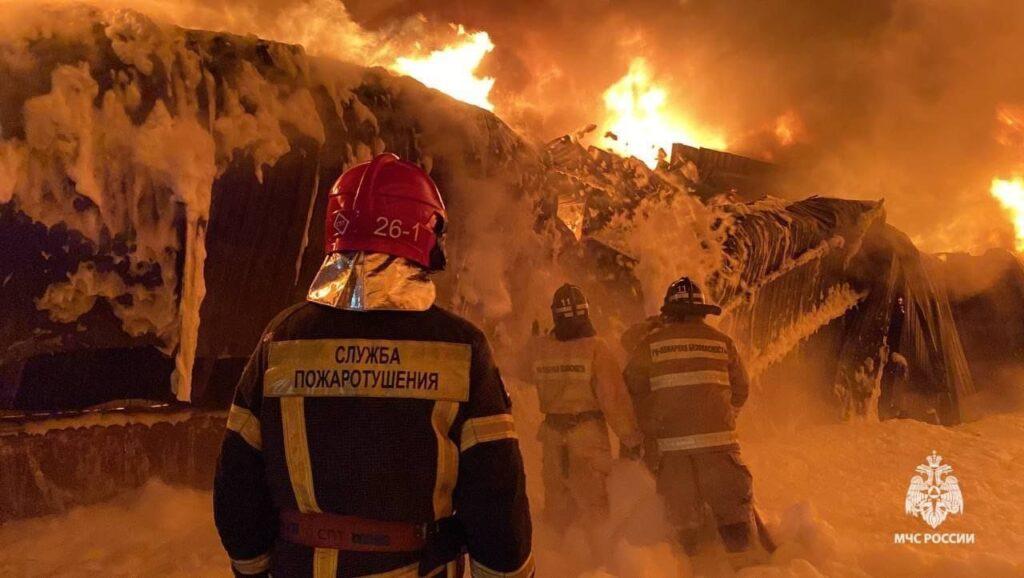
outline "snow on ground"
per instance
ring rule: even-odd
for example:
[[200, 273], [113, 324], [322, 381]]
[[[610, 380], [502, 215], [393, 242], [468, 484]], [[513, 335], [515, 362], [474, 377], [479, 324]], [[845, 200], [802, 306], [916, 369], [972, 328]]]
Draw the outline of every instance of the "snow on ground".
[[[769, 565], [743, 570], [738, 577], [882, 577], [925, 576], [998, 578], [1024, 575], [1024, 413], [990, 416], [965, 426], [947, 428], [911, 421], [842, 424], [814, 427], [762, 441], [744, 441], [744, 456], [755, 476], [755, 491], [761, 510], [783, 544]], [[228, 576], [227, 563], [211, 523], [210, 494], [153, 483], [109, 503], [75, 509], [67, 515], [9, 523], [0, 528], [0, 576]], [[621, 463], [613, 473], [613, 523], [607, 528], [584, 530], [578, 528], [561, 537], [538, 521], [536, 535], [540, 577], [631, 578], [670, 578], [693, 575], [728, 575], [720, 555], [712, 552], [691, 563], [665, 540], [666, 530], [650, 478], [633, 464]], [[923, 532], [930, 528], [903, 513], [904, 496], [914, 469], [934, 449], [953, 467], [964, 494], [964, 514], [950, 518], [938, 531], [976, 533], [974, 545], [893, 545], [894, 532]], [[520, 424], [535, 511], [542, 505], [538, 467], [539, 449], [530, 435], [537, 422], [525, 414]]]
[[151, 482], [138, 491], [130, 492], [106, 504], [77, 508], [64, 515], [17, 521], [0, 526], [0, 576], [12, 578], [101, 576], [108, 577], [230, 577], [226, 555], [222, 552], [212, 520], [211, 493], [168, 486], [159, 482]]
[[[829, 576], [1024, 576], [1024, 413], [991, 416], [951, 429], [908, 420], [823, 426], [768, 441], [745, 444], [744, 455], [755, 476], [755, 495], [767, 517], [779, 525], [779, 538], [786, 542], [776, 556], [776, 562], [802, 555], [816, 564], [820, 572]], [[950, 518], [936, 531], [976, 534], [975, 545], [894, 545], [894, 533], [933, 531], [920, 520], [904, 515], [904, 500], [913, 471], [934, 450], [954, 469], [964, 497], [964, 513]]]

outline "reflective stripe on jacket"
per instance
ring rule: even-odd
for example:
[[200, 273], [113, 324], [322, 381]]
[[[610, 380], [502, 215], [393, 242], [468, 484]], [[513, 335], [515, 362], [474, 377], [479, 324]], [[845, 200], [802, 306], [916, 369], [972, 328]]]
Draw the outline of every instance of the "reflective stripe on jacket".
[[[728, 336], [707, 324], [700, 317], [683, 321], [668, 323], [654, 330], [638, 344], [631, 355], [625, 371], [625, 379], [637, 408], [637, 413], [643, 433], [650, 439], [677, 439], [706, 434], [719, 434], [724, 440], [735, 427], [734, 408], [742, 407], [750, 390], [748, 378], [733, 342]], [[717, 447], [703, 443], [693, 443], [694, 450]], [[679, 442], [680, 449], [689, 444]]]
[[533, 363], [533, 375], [537, 388], [541, 412], [545, 414], [576, 414], [599, 410], [599, 405], [593, 385], [595, 349], [598, 341], [592, 337], [561, 341], [552, 337], [541, 338], [541, 343]]
[[631, 447], [640, 443], [639, 430], [630, 398], [614, 355], [605, 343], [599, 337], [588, 337], [561, 341], [552, 336], [539, 338], [533, 364], [533, 371], [542, 413], [550, 415], [574, 415], [597, 411], [601, 412], [612, 429], [622, 442]]
[[463, 525], [474, 575], [532, 576], [531, 529], [522, 460], [507, 396], [484, 335], [468, 322], [437, 307], [421, 312], [397, 311], [352, 312], [306, 303], [284, 312], [268, 327], [245, 369], [237, 387], [215, 480], [214, 511], [217, 528], [237, 574], [251, 574], [268, 569], [276, 576], [326, 578], [415, 575], [421, 556], [416, 552], [346, 552], [291, 543], [278, 537], [279, 509], [328, 513], [385, 521], [427, 523], [454, 515]]

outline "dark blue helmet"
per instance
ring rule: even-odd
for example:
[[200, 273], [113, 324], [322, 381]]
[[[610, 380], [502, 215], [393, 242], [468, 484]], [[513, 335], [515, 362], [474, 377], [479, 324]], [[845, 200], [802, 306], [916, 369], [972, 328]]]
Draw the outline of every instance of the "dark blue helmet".
[[703, 292], [699, 286], [688, 277], [684, 276], [672, 283], [668, 288], [661, 311], [667, 315], [721, 315], [721, 308], [716, 305], [708, 303]]

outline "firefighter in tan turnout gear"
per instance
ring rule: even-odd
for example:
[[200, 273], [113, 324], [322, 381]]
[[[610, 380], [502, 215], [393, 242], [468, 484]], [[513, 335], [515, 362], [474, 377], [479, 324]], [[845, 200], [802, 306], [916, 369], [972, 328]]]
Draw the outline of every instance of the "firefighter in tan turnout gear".
[[579, 288], [566, 284], [556, 291], [551, 307], [554, 323], [553, 335], [542, 337], [533, 360], [533, 372], [544, 419], [539, 432], [543, 450], [542, 472], [545, 490], [545, 514], [556, 527], [565, 528], [573, 519], [591, 525], [607, 516], [608, 502], [605, 481], [611, 467], [612, 458], [607, 429], [609, 424], [627, 450], [638, 451], [642, 440], [619, 367], [607, 345], [598, 337], [590, 319], [588, 303]]
[[665, 499], [671, 521], [678, 528], [683, 545], [691, 554], [696, 550], [705, 507], [710, 507], [726, 550], [733, 553], [747, 552], [754, 534], [751, 474], [740, 458], [739, 445], [735, 432], [735, 415], [747, 399], [749, 386], [747, 374], [730, 337], [708, 325], [704, 319], [706, 315], [722, 313], [717, 306], [706, 303], [700, 287], [684, 276], [669, 287], [662, 309], [661, 323], [642, 340], [631, 355], [625, 371], [625, 378], [637, 409], [638, 418], [647, 440], [645, 458], [656, 474], [658, 491]]
[[465, 552], [474, 578], [534, 576], [530, 522], [523, 467], [508, 398], [484, 334], [470, 323], [434, 305], [435, 288], [427, 273], [443, 268], [442, 236], [447, 215], [436, 185], [422, 169], [386, 153], [344, 172], [330, 192], [326, 217], [326, 257], [305, 302], [280, 313], [266, 329], [237, 386], [215, 480], [214, 509], [216, 524], [236, 576], [313, 577], [318, 578], [460, 576]]

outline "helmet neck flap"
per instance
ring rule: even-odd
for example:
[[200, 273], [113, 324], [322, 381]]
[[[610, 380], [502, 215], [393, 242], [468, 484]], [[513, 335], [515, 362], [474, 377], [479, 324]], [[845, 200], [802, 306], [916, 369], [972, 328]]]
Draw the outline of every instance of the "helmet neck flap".
[[361, 311], [380, 310], [405, 311], [425, 311], [434, 304], [436, 293], [435, 285], [424, 268], [404, 258], [384, 254], [358, 251], [347, 251], [328, 254], [312, 283], [306, 297], [307, 301], [345, 310]]
[[399, 159], [396, 155], [385, 153], [345, 171], [334, 183], [328, 195], [324, 234], [325, 258], [307, 293], [307, 300], [335, 308], [358, 311], [377, 310], [423, 311], [434, 304], [436, 289], [428, 273], [445, 268], [443, 240], [448, 214], [436, 185], [427, 172], [417, 165]]

